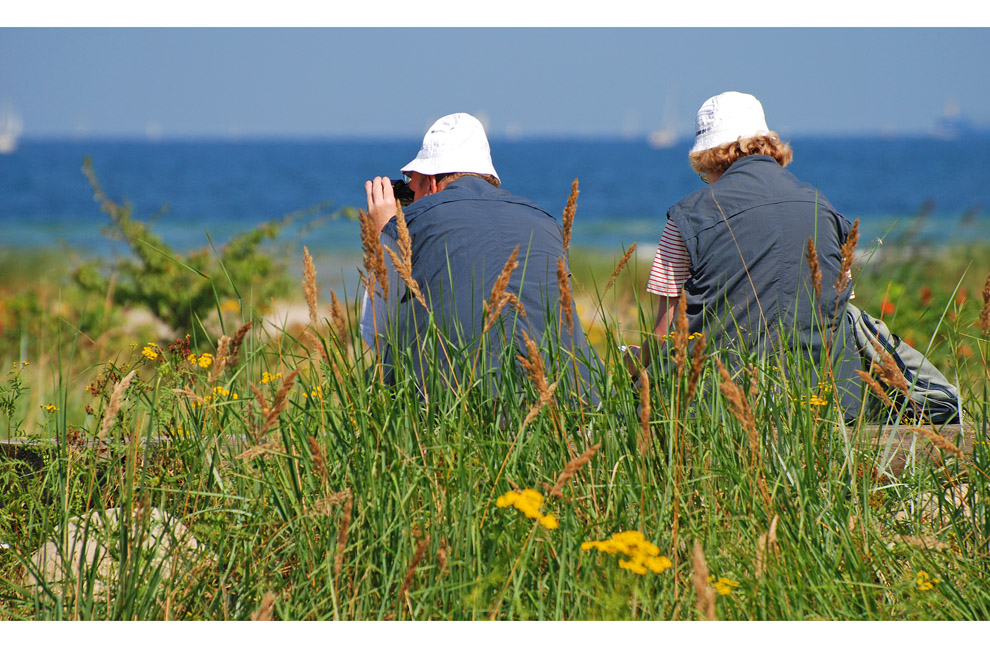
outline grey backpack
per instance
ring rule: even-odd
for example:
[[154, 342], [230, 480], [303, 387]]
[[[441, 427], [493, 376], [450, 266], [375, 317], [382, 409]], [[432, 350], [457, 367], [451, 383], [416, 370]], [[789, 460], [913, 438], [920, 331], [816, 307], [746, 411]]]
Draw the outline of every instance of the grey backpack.
[[[962, 410], [959, 392], [925, 356], [893, 334], [883, 322], [849, 303], [847, 312], [864, 365], [867, 371], [875, 359], [877, 363], [883, 362], [874, 345], [874, 340], [894, 359], [910, 386], [909, 398], [913, 412], [907, 412], [911, 416], [936, 424], [959, 423]], [[867, 389], [868, 411], [882, 419], [892, 420], [897, 412], [883, 412], [883, 403]], [[896, 404], [903, 405], [903, 399], [895, 392], [890, 394]]]

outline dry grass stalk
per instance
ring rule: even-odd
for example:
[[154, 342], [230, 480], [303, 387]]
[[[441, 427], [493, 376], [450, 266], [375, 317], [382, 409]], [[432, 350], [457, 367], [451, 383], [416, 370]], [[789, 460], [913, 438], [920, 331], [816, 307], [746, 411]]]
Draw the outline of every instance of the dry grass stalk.
[[210, 375], [208, 380], [209, 384], [214, 384], [219, 378], [228, 364], [228, 360], [230, 356], [231, 337], [224, 335], [219, 338], [216, 356], [212, 365]]
[[485, 324], [483, 328], [483, 333], [487, 333], [494, 324], [500, 314], [502, 309], [509, 300], [507, 289], [511, 275], [518, 266], [517, 256], [519, 249], [519, 245], [517, 245], [507, 260], [499, 276], [494, 283], [489, 299], [485, 305]]
[[265, 593], [262, 601], [258, 609], [251, 615], [251, 621], [271, 621], [273, 618], [275, 595], [270, 591]]
[[561, 497], [563, 494], [563, 489], [567, 482], [586, 464], [587, 464], [602, 444], [598, 443], [589, 448], [582, 454], [568, 462], [559, 476], [549, 493], [549, 496]]
[[747, 365], [746, 369], [750, 376], [749, 397], [750, 402], [754, 402], [756, 401], [760, 391], [760, 371], [759, 366], [755, 365]]
[[446, 539], [442, 537], [441, 542], [436, 554], [437, 566], [437, 573], [438, 577], [443, 575], [446, 571], [448, 556], [448, 548]]
[[275, 439], [270, 441], [254, 446], [237, 455], [235, 458], [244, 461], [249, 461], [259, 457], [262, 457], [278, 453], [284, 453], [285, 449], [282, 443], [281, 439]]
[[517, 355], [517, 359], [520, 365], [525, 371], [537, 392], [538, 399], [525, 418], [523, 424], [525, 428], [550, 401], [557, 384], [548, 385], [541, 354], [537, 344], [522, 330], [523, 337], [527, 348], [527, 356]]
[[673, 333], [674, 352], [673, 353], [674, 360], [677, 367], [677, 374], [678, 378], [682, 378], [687, 361], [687, 352], [689, 333], [688, 322], [686, 312], [686, 293], [682, 290], [679, 296], [675, 321], [675, 329]]
[[813, 238], [809, 237], [807, 245], [806, 257], [808, 261], [813, 285], [816, 298], [821, 296], [822, 290], [822, 275], [819, 263], [817, 252]]
[[546, 379], [542, 356], [538, 347], [534, 341], [527, 335], [525, 331], [522, 331], [527, 350], [527, 356], [518, 355], [517, 359], [529, 378], [541, 398], [549, 395], [549, 386]]
[[707, 355], [705, 351], [707, 340], [706, 334], [702, 331], [697, 339], [692, 350], [692, 357], [685, 403], [689, 405], [696, 393], [699, 380], [702, 373]]
[[757, 542], [757, 552], [755, 570], [757, 579], [761, 578], [767, 569], [768, 559], [771, 555], [776, 555], [779, 551], [777, 543], [777, 524], [780, 516], [775, 514], [772, 520], [768, 531], [760, 535]]
[[576, 208], [577, 197], [579, 193], [578, 186], [578, 180], [576, 177], [572, 183], [571, 192], [564, 210], [562, 218], [562, 225], [563, 247], [566, 256], [570, 242]]
[[393, 262], [397, 272], [413, 295], [425, 308], [429, 307], [416, 279], [412, 275], [412, 261], [411, 240], [403, 213], [400, 207], [396, 215], [397, 220], [399, 253], [397, 255], [391, 248], [385, 248]]
[[99, 431], [97, 437], [101, 440], [105, 438], [111, 427], [120, 409], [123, 395], [129, 386], [136, 374], [136, 370], [132, 370], [116, 385], [113, 391]]
[[871, 371], [877, 370], [880, 379], [900, 392], [907, 398], [910, 394], [910, 386], [908, 382], [893, 358], [877, 341], [870, 340], [881, 359], [879, 366], [875, 361], [871, 367]]
[[573, 304], [570, 280], [563, 259], [558, 257], [557, 273], [558, 285], [560, 296], [559, 298], [561, 309], [568, 327], [568, 331], [573, 334], [574, 323], [573, 318]]
[[359, 218], [361, 229], [361, 235], [364, 267], [371, 282], [368, 286], [370, 294], [374, 294], [373, 286], [375, 281], [384, 295], [388, 293], [388, 282], [383, 250], [378, 231], [371, 216], [359, 209]]
[[415, 571], [425, 555], [429, 542], [428, 536], [418, 542], [414, 552], [414, 556], [408, 568], [402, 583], [398, 591], [398, 597], [401, 599], [408, 590], [412, 583], [415, 575]]
[[296, 369], [287, 376], [285, 378], [282, 386], [274, 398], [271, 405], [265, 408], [267, 412], [265, 420], [256, 435], [256, 439], [263, 437], [273, 423], [277, 420], [279, 416], [285, 409], [288, 403], [288, 395], [293, 386], [300, 369]]
[[239, 363], [239, 354], [245, 338], [248, 332], [253, 327], [253, 322], [247, 322], [240, 327], [233, 337], [231, 341], [227, 359], [227, 365], [233, 367]]
[[326, 484], [329, 478], [329, 473], [326, 464], [322, 448], [316, 438], [312, 436], [307, 436], [307, 443], [313, 458], [313, 465], [322, 482]]
[[556, 382], [548, 386], [546, 392], [541, 392], [536, 402], [531, 408], [524, 419], [522, 426], [525, 427], [534, 420], [546, 405], [550, 403], [558, 383]]
[[525, 317], [526, 313], [525, 309], [520, 301], [517, 296], [511, 293], [505, 293], [507, 298], [507, 303], [512, 305], [514, 309], [520, 316]]
[[612, 286], [619, 275], [625, 267], [638, 245], [634, 242], [627, 250], [616, 266], [603, 291], [603, 294], [607, 293]]
[[650, 425], [651, 411], [650, 388], [649, 376], [645, 370], [641, 368], [639, 373], [640, 404], [639, 409], [640, 429], [638, 441], [638, 447], [641, 454], [644, 454], [651, 445], [652, 441], [652, 437]]
[[857, 369], [856, 372], [860, 377], [861, 379], [874, 393], [878, 397], [890, 408], [894, 408], [894, 403], [883, 388], [870, 373]]
[[859, 219], [856, 219], [851, 227], [850, 232], [845, 243], [841, 246], [841, 255], [842, 259], [839, 273], [835, 285], [836, 294], [840, 294], [849, 286], [851, 268], [854, 258], [855, 249], [858, 243], [859, 235]]
[[185, 397], [199, 405], [206, 405], [207, 401], [191, 390], [186, 388], [176, 388], [172, 390], [174, 394]]
[[316, 501], [311, 509], [314, 514], [324, 516], [329, 515], [331, 510], [341, 504], [346, 502], [351, 495], [349, 488], [342, 491], [332, 493]]
[[755, 463], [759, 456], [759, 440], [753, 413], [749, 403], [744, 393], [733, 381], [729, 373], [717, 357], [715, 361], [722, 380], [720, 384], [720, 388], [728, 403], [730, 411], [743, 427], [747, 435], [752, 459]]
[[908, 430], [922, 436], [942, 451], [955, 457], [961, 461], [965, 461], [966, 457], [962, 450], [946, 438], [934, 431], [926, 428], [909, 426]]
[[346, 321], [343, 309], [334, 291], [331, 288], [331, 319], [335, 335], [340, 339], [344, 339], [347, 329]]
[[716, 620], [715, 607], [715, 591], [708, 582], [709, 573], [701, 545], [696, 539], [693, 544], [692, 557], [692, 582], [696, 595], [695, 608], [703, 615], [706, 620]]
[[929, 550], [944, 551], [953, 549], [950, 545], [935, 538], [930, 536], [909, 536], [897, 535], [893, 538], [896, 542], [910, 546]]
[[985, 285], [982, 291], [983, 305], [979, 319], [979, 323], [982, 334], [984, 338], [990, 336], [990, 272], [988, 274]]
[[353, 503], [353, 493], [348, 488], [346, 498], [344, 501], [344, 509], [338, 535], [338, 539], [334, 567], [334, 579], [337, 580], [342, 569], [343, 563], [344, 551], [346, 546], [349, 527], [352, 519]]
[[318, 290], [316, 282], [316, 270], [311, 256], [308, 250], [308, 247], [304, 246], [303, 288], [306, 302], [308, 306], [310, 320], [313, 325], [318, 324], [317, 307], [317, 302]]

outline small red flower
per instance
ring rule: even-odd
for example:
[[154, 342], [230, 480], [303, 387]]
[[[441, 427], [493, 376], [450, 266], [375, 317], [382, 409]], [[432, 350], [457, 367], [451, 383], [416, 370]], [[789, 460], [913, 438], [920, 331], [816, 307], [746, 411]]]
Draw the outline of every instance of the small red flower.
[[962, 306], [966, 303], [967, 297], [967, 292], [965, 288], [961, 288], [956, 298], [955, 302], [957, 306]]
[[920, 295], [921, 305], [927, 307], [931, 303], [932, 297], [932, 293], [931, 289], [927, 286], [922, 286], [920, 290]]
[[894, 313], [896, 309], [895, 305], [891, 302], [885, 297], [881, 303], [880, 310], [881, 318]]

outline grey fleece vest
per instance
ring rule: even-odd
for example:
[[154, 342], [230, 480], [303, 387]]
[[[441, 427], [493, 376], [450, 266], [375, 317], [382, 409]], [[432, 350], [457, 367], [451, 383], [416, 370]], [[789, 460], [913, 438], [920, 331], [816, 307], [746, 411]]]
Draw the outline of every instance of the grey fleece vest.
[[[407, 291], [389, 315], [395, 324], [393, 340], [399, 349], [388, 347], [384, 363], [390, 366], [398, 350], [412, 350], [415, 370], [421, 385], [430, 374], [441, 374], [448, 380], [465, 377], [457, 361], [477, 353], [485, 323], [485, 301], [490, 299], [493, 286], [517, 244], [519, 268], [511, 275], [507, 290], [519, 298], [524, 315], [509, 305], [503, 309], [501, 318], [486, 336], [483, 363], [497, 379], [505, 346], [511, 340], [513, 355], [526, 353], [523, 332], [547, 349], [544, 335], [560, 336], [559, 349], [575, 352], [582, 385], [576, 385], [571, 359], [544, 356], [549, 368], [555, 366], [569, 376], [566, 389], [590, 402], [598, 402], [590, 386], [588, 365], [597, 367], [597, 359], [589, 348], [572, 302], [574, 321], [573, 335], [562, 320], [557, 275], [558, 258], [565, 258], [561, 230], [555, 219], [535, 203], [494, 187], [479, 178], [468, 176], [455, 180], [444, 190], [416, 201], [405, 212], [412, 245], [412, 274], [427, 299], [428, 311]], [[431, 321], [447, 341], [445, 349], [423, 347]], [[393, 219], [383, 233], [397, 239], [397, 227]]]
[[[668, 216], [675, 222], [691, 257], [691, 275], [684, 287], [691, 332], [705, 331], [715, 349], [736, 345], [744, 351], [762, 354], [779, 350], [778, 339], [790, 340], [790, 351], [809, 359], [816, 381], [820, 355], [827, 339], [835, 379], [847, 414], [851, 416], [859, 405], [860, 384], [854, 372], [861, 364], [843, 314], [852, 287], [837, 293], [835, 287], [841, 268], [841, 245], [847, 240], [850, 225], [813, 186], [799, 181], [769, 156], [755, 155], [738, 159], [715, 183], [689, 196], [669, 209]], [[814, 239], [822, 277], [822, 293], [815, 299], [807, 256], [808, 237]]]

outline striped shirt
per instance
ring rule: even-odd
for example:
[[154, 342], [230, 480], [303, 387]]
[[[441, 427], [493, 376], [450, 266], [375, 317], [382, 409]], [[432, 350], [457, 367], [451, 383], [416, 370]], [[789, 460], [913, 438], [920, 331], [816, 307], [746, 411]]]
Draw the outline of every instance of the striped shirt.
[[682, 238], [673, 220], [668, 219], [664, 228], [656, 255], [651, 269], [647, 287], [647, 292], [668, 297], [675, 297], [679, 296], [683, 283], [690, 277], [690, 257]]
[[[662, 233], [660, 243], [651, 269], [647, 287], [648, 292], [662, 296], [671, 297], [678, 297], [684, 283], [690, 276], [690, 257], [682, 238], [673, 220], [668, 219]], [[848, 282], [852, 280], [851, 271], [847, 271], [846, 276]], [[855, 298], [855, 292], [851, 291], [850, 299]]]

